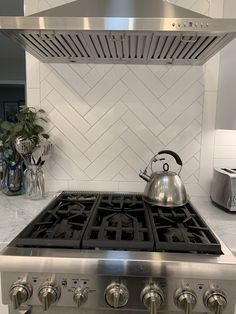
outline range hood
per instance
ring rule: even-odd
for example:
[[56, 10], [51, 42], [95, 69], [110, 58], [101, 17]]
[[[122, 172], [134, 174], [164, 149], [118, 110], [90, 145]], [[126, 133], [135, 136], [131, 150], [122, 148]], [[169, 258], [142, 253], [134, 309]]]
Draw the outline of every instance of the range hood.
[[26, 50], [43, 62], [60, 62], [65, 63], [69, 62], [88, 63], [125, 63], [148, 64], [202, 65], [236, 36], [236, 19], [214, 19], [160, 0], [79, 0], [56, 8], [44, 11], [32, 16], [22, 17], [0, 17], [0, 31], [16, 41]]

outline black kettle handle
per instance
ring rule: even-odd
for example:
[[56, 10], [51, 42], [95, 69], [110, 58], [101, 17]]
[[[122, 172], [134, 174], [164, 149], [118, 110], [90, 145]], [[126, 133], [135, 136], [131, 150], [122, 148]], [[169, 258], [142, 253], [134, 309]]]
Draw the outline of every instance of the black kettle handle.
[[159, 154], [156, 155], [166, 154], [170, 155], [175, 158], [176, 163], [181, 166], [182, 166], [182, 161], [179, 155], [173, 151], [169, 150], [163, 150], [157, 153]]

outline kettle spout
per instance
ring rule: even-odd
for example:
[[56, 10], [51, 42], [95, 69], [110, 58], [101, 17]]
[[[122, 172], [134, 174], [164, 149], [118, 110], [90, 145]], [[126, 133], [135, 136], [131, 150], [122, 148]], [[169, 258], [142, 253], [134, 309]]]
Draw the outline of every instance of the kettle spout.
[[144, 180], [148, 182], [150, 181], [150, 176], [145, 172], [147, 171], [140, 171], [139, 176]]

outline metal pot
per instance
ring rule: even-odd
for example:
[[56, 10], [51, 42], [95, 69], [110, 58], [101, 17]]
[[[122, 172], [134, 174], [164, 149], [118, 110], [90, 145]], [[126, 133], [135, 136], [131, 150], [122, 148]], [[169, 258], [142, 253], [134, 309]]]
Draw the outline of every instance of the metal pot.
[[[178, 154], [172, 151], [168, 150], [163, 150], [158, 153], [153, 157], [148, 165], [145, 170], [140, 172], [139, 176], [147, 182], [144, 192], [144, 196], [143, 197], [146, 202], [155, 205], [167, 207], [176, 207], [185, 205], [188, 201], [188, 199], [185, 187], [179, 175], [181, 171], [182, 167], [182, 161]], [[167, 154], [172, 156], [180, 167], [178, 174], [169, 170], [169, 166], [166, 161], [163, 165], [163, 171], [159, 172], [153, 172], [152, 167], [153, 163], [159, 161], [165, 160], [165, 158], [160, 158], [158, 157], [163, 154]], [[150, 165], [151, 171], [151, 175], [148, 175], [147, 170]]]

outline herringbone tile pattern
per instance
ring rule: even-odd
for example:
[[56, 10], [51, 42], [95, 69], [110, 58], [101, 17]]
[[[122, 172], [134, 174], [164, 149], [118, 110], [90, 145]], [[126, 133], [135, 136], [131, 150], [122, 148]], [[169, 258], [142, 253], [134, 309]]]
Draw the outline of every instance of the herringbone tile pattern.
[[185, 180], [197, 182], [198, 178], [201, 132], [202, 96], [204, 91], [203, 82], [203, 67], [161, 67], [159, 72], [157, 66], [109, 65], [92, 65], [40, 64], [41, 84], [41, 106], [48, 112], [50, 121], [48, 128], [55, 147], [52, 159], [47, 168], [50, 175], [53, 179], [68, 180], [93, 180], [138, 181], [138, 171], [143, 168], [154, 154], [165, 147], [179, 152], [185, 164], [182, 175]]
[[[160, 150], [166, 148], [177, 151], [183, 159], [184, 165], [182, 173], [182, 177], [186, 183], [197, 183], [199, 179], [199, 162], [201, 151], [202, 119], [204, 86], [204, 67], [177, 66], [125, 65], [61, 64], [44, 64], [40, 63], [40, 87], [41, 107], [47, 111], [50, 121], [47, 127], [54, 145], [53, 155], [47, 165], [47, 173], [50, 178], [64, 182], [82, 181], [139, 182], [138, 171], [144, 168], [152, 156]], [[172, 0], [171, 2], [197, 11], [201, 13], [207, 13], [209, 6], [209, 0]], [[39, 0], [37, 10], [41, 10], [70, 1], [61, 1]], [[175, 164], [171, 162], [176, 171]]]

